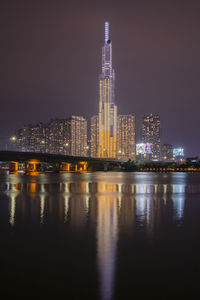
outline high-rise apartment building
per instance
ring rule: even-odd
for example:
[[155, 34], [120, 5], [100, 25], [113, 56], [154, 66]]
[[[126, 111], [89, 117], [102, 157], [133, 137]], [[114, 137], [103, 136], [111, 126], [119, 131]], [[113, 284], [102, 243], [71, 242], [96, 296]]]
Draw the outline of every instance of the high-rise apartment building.
[[90, 124], [90, 156], [93, 157], [98, 157], [99, 134], [99, 116], [97, 115], [95, 115], [91, 117]]
[[163, 144], [162, 149], [162, 160], [165, 161], [172, 161], [173, 159], [173, 146], [170, 144]]
[[16, 142], [16, 149], [22, 151], [39, 152], [43, 153], [46, 152], [45, 146], [46, 144], [46, 128], [45, 124], [41, 123], [34, 125], [27, 125], [17, 131]]
[[46, 147], [47, 151], [45, 151], [49, 153], [60, 154], [70, 154], [70, 150], [64, 146], [64, 139], [68, 138], [67, 139], [69, 145], [70, 140], [70, 136], [66, 137], [64, 133], [65, 133], [65, 127], [67, 126], [66, 121], [67, 120], [59, 119], [53, 119], [47, 124], [46, 128], [47, 126], [46, 132], [47, 130]]
[[41, 123], [39, 123], [35, 125], [29, 125], [29, 151], [34, 152], [40, 152], [45, 153], [46, 151], [45, 147], [46, 145], [45, 140], [46, 142], [46, 128], [45, 124]]
[[116, 154], [117, 148], [117, 108], [115, 104], [114, 88], [114, 84], [115, 80], [114, 71], [112, 67], [112, 43], [109, 37], [109, 24], [107, 21], [105, 24], [105, 41], [104, 45], [102, 49], [102, 72], [99, 78], [99, 143], [98, 148], [99, 146], [98, 156], [102, 158], [115, 158], [117, 153]]
[[65, 119], [56, 119], [50, 121], [47, 127], [48, 136], [47, 143], [47, 148], [49, 153], [57, 153], [76, 156], [87, 156], [88, 147], [87, 146], [87, 123], [86, 119], [80, 116], [72, 116], [71, 118]]
[[151, 115], [145, 115], [143, 119], [142, 128], [142, 142], [144, 143], [148, 143], [152, 144], [152, 158], [158, 160], [161, 158], [161, 132], [160, 121], [160, 117], [159, 115], [155, 115], [149, 114]]
[[78, 116], [72, 116], [70, 120], [71, 124], [71, 155], [80, 156], [87, 156], [88, 149], [87, 140], [87, 121], [84, 117]]
[[25, 126], [17, 131], [16, 143], [17, 149], [21, 151], [26, 151], [48, 153], [60, 154], [82, 156], [87, 156], [88, 149], [87, 144], [87, 122], [85, 118], [78, 116], [73, 116], [68, 119], [54, 119], [50, 120], [50, 122], [45, 124], [41, 123], [35, 125], [31, 125]]
[[135, 117], [131, 115], [119, 115], [117, 118], [117, 158], [120, 159], [128, 159], [135, 160]]
[[29, 142], [30, 130], [29, 125], [27, 125], [22, 128], [18, 129], [16, 133], [16, 150], [23, 151], [29, 151], [30, 141]]

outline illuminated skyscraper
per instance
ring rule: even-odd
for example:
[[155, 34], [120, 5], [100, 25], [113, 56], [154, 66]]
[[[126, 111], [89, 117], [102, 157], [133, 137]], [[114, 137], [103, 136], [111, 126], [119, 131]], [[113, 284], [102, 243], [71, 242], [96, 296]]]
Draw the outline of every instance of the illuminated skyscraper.
[[[47, 130], [46, 128], [47, 134], [46, 148], [48, 153], [63, 154], [70, 154], [70, 152], [65, 152], [69, 150], [69, 148], [65, 148], [65, 144], [64, 140], [66, 139], [64, 136], [64, 132], [68, 125], [67, 121], [62, 119], [51, 119], [49, 123], [47, 125]], [[68, 134], [67, 141], [68, 145], [70, 142], [70, 134]]]
[[91, 117], [90, 130], [90, 156], [93, 157], [98, 157], [98, 153], [99, 137], [99, 116], [97, 115], [95, 115]]
[[41, 152], [70, 155], [77, 156], [88, 156], [87, 133], [87, 121], [84, 117], [78, 116], [72, 116], [71, 118], [63, 119], [53, 119], [49, 122], [45, 124], [41, 123], [34, 125], [29, 125], [25, 126], [17, 131], [16, 142], [16, 146], [17, 150], [22, 151]]
[[149, 114], [151, 115], [145, 115], [143, 119], [142, 130], [142, 142], [144, 143], [148, 143], [152, 144], [152, 158], [155, 159], [159, 160], [160, 159], [161, 151], [161, 134], [160, 121], [160, 117], [159, 115], [155, 115]]
[[99, 78], [99, 147], [98, 156], [102, 158], [115, 158], [117, 153], [116, 154], [117, 142], [117, 108], [114, 102], [114, 82], [115, 80], [114, 75], [114, 71], [112, 67], [112, 43], [109, 37], [109, 24], [107, 21], [105, 24], [105, 41], [104, 45], [102, 49], [102, 72]]
[[70, 122], [71, 120], [71, 155], [78, 156], [87, 156], [87, 121], [84, 117], [78, 116], [72, 116]]
[[173, 159], [173, 146], [170, 144], [164, 144], [162, 147], [162, 160], [165, 161], [172, 161]]
[[44, 153], [45, 151], [46, 153], [46, 124], [40, 123], [38, 124], [33, 125], [31, 124], [27, 125], [22, 128], [17, 130], [16, 139], [16, 149], [20, 151], [40, 152]]
[[80, 116], [72, 116], [71, 118], [63, 119], [54, 119], [50, 121], [47, 125], [47, 152], [52, 153], [71, 155], [78, 156], [87, 156], [87, 122], [85, 118]]
[[122, 159], [128, 159], [135, 160], [135, 117], [131, 115], [119, 115], [117, 119], [117, 158]]

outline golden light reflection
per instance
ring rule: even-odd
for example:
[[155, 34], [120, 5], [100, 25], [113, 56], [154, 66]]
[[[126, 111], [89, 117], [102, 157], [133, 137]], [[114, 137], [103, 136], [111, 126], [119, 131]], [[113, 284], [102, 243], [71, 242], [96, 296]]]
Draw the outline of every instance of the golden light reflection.
[[10, 213], [9, 222], [11, 226], [14, 226], [15, 222], [15, 218], [16, 204], [16, 195], [12, 194], [10, 196]]
[[40, 223], [43, 224], [44, 224], [44, 219], [45, 205], [45, 195], [41, 194], [40, 197]]
[[97, 213], [97, 243], [98, 255], [97, 253], [98, 261], [99, 271], [101, 286], [101, 295], [102, 299], [108, 300], [112, 298], [114, 281], [115, 268], [116, 250], [116, 246], [118, 235], [118, 204], [117, 197], [107, 195], [99, 196], [97, 200], [98, 201], [97, 208], [98, 206]]
[[30, 183], [30, 191], [31, 193], [35, 193], [36, 191], [36, 185], [38, 184], [34, 183]]
[[39, 174], [39, 172], [31, 171], [30, 171], [29, 175], [32, 176], [38, 176]]
[[64, 223], [68, 222], [67, 221], [68, 216], [69, 204], [69, 196], [65, 195], [64, 198]]

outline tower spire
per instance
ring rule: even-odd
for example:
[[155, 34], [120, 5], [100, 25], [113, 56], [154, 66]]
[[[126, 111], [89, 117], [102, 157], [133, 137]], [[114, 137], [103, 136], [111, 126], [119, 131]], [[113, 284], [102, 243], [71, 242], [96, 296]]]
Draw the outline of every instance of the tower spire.
[[106, 44], [109, 39], [109, 22], [105, 22], [105, 42]]

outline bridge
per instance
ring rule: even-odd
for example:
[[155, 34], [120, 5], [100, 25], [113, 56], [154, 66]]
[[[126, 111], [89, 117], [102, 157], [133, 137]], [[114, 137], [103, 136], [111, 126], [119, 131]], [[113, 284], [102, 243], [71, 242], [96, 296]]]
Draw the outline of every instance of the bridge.
[[[42, 169], [43, 170], [45, 166], [51, 166], [53, 171], [78, 172], [86, 171], [107, 170], [110, 168], [120, 168], [121, 165], [127, 161], [125, 160], [120, 160], [112, 158], [95, 158], [87, 157], [73, 156], [58, 154], [31, 152], [6, 151], [0, 151], [0, 162], [5, 162], [9, 164], [9, 169], [11, 172], [15, 172], [19, 170], [19, 165], [22, 166], [22, 169], [29, 172], [35, 172]], [[41, 169], [41, 165], [43, 166]]]

